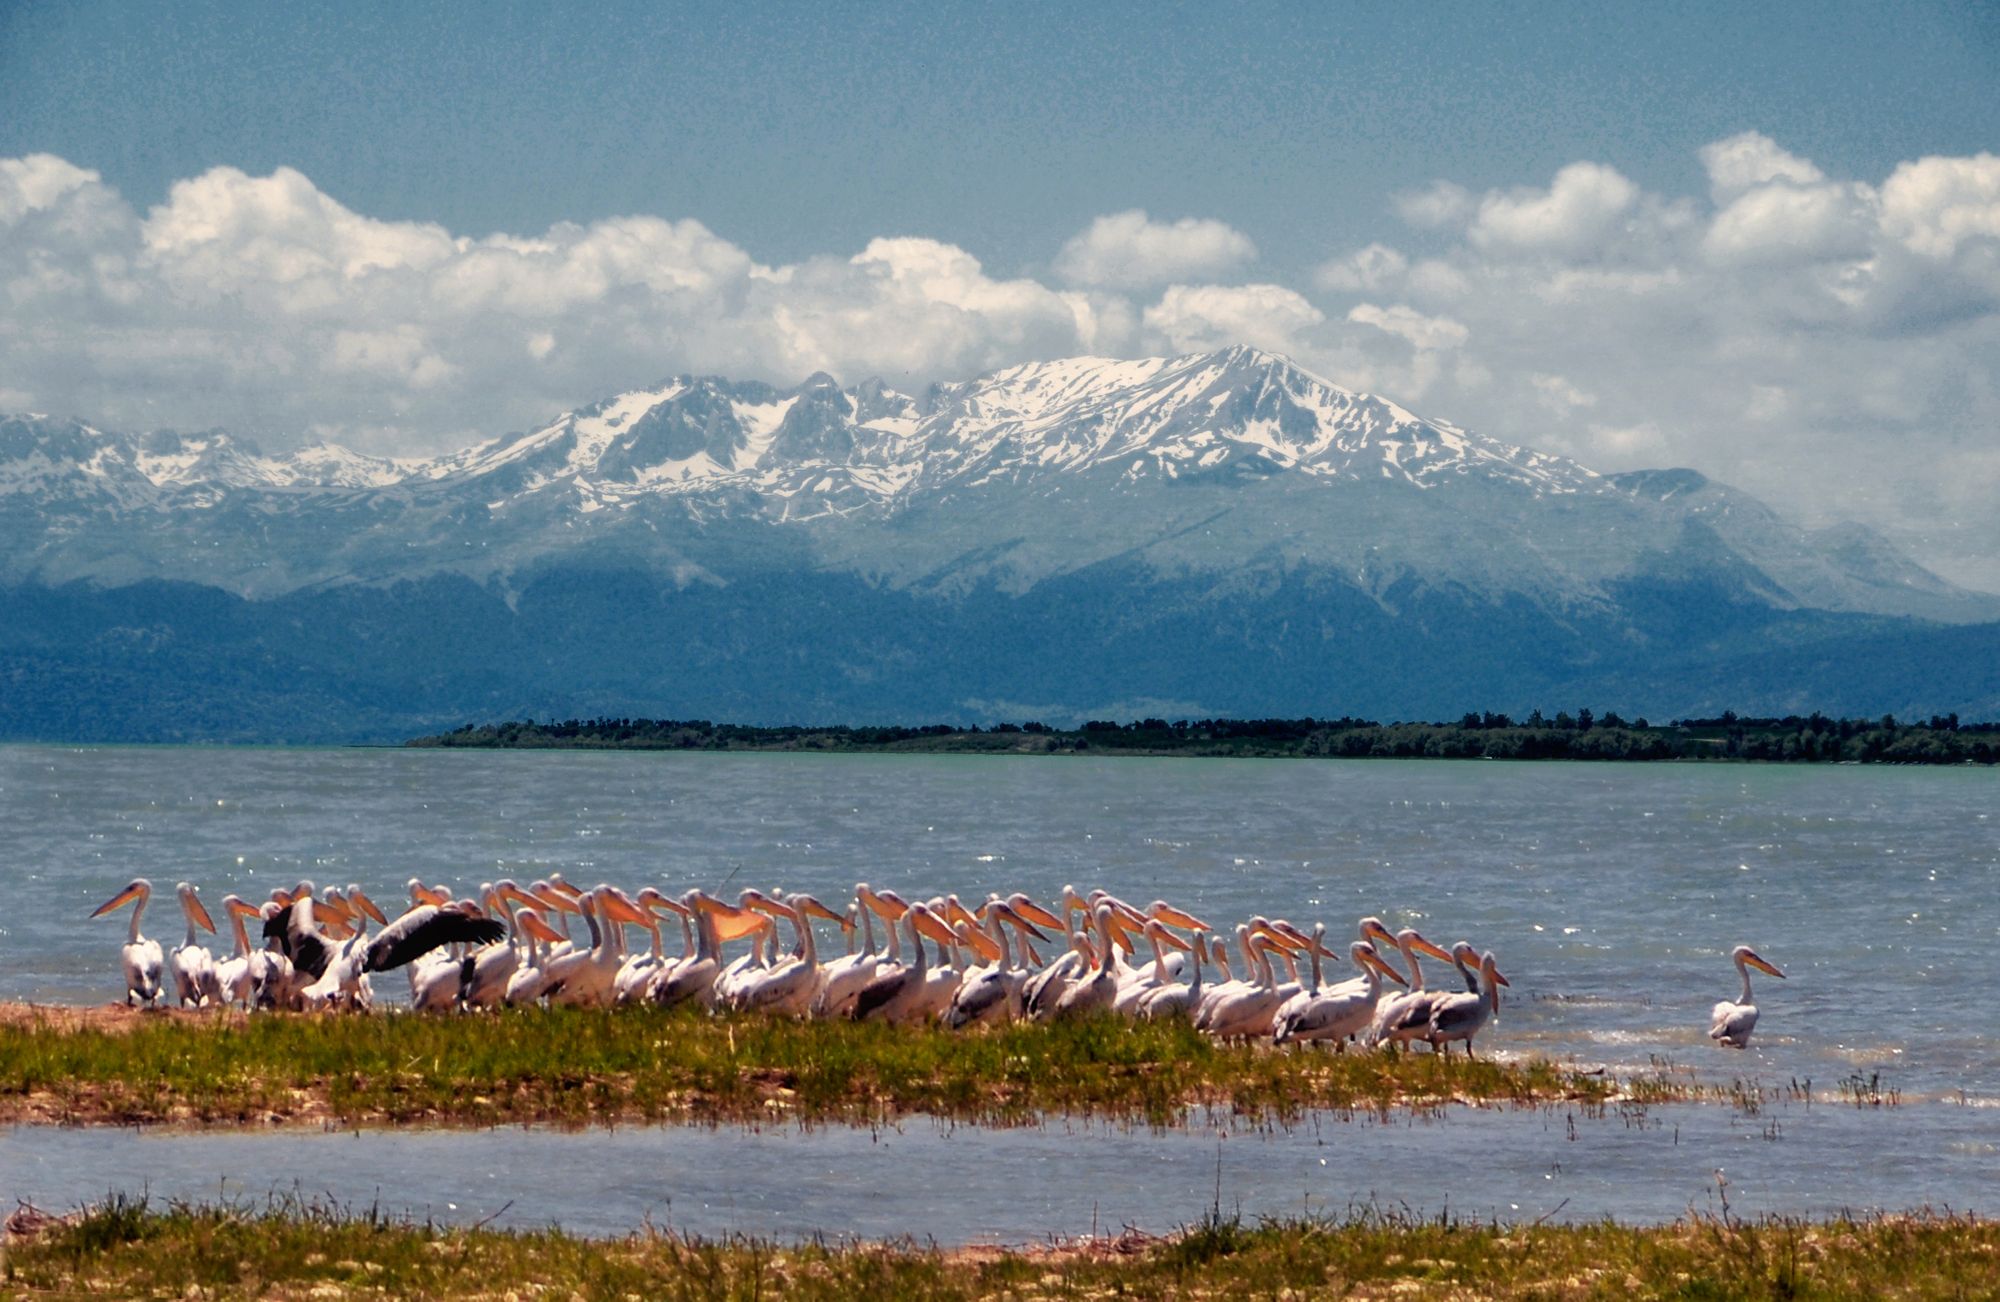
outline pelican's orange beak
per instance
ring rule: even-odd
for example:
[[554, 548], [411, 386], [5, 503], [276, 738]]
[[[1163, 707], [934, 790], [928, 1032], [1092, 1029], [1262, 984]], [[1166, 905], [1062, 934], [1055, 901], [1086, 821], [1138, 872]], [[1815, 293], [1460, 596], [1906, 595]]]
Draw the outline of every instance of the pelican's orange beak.
[[517, 915], [518, 925], [532, 937], [545, 943], [558, 943], [562, 938], [560, 933], [546, 923], [538, 912], [528, 907]]
[[1161, 902], [1154, 907], [1151, 917], [1170, 926], [1190, 931], [1206, 931], [1211, 929], [1208, 924], [1188, 913], [1165, 903]]
[[1269, 923], [1261, 923], [1252, 927], [1252, 934], [1261, 937], [1281, 949], [1295, 953], [1301, 947], [1288, 936]]
[[545, 903], [537, 897], [529, 894], [517, 885], [511, 882], [496, 888], [496, 893], [504, 900], [513, 902], [525, 908], [539, 910]]
[[968, 925], [962, 925], [959, 934], [961, 941], [989, 962], [999, 962], [1002, 954], [1000, 947], [981, 929]]
[[1033, 938], [1047, 942], [1050, 938], [1033, 924], [1023, 912], [1011, 904], [1003, 903], [997, 906], [1000, 916], [1021, 931]]
[[950, 944], [957, 940], [956, 934], [927, 909], [915, 914], [915, 925], [919, 933], [941, 943]]
[[1770, 963], [1756, 954], [1746, 955], [1745, 962], [1763, 972], [1781, 979], [1785, 979], [1785, 974]]
[[640, 907], [621, 891], [614, 888], [602, 895], [605, 911], [616, 920], [636, 925], [647, 926], [654, 922], [652, 915]]
[[347, 896], [353, 907], [364, 913], [380, 925], [387, 925], [389, 921], [383, 913], [365, 893], [356, 887], [348, 891]]
[[945, 920], [952, 924], [963, 924], [976, 930], [978, 929], [980, 920], [963, 906], [956, 898], [948, 898], [945, 907]]
[[1409, 982], [1403, 975], [1372, 951], [1363, 955], [1364, 961], [1381, 973], [1395, 981], [1399, 984], [1407, 986]]
[[138, 881], [130, 884], [116, 895], [93, 911], [91, 918], [103, 916], [146, 894], [148, 889]]
[[1064, 923], [1052, 913], [1029, 899], [1024, 894], [1010, 899], [1007, 903], [1020, 917], [1037, 926], [1058, 930], [1063, 929]]
[[801, 894], [790, 897], [794, 907], [808, 916], [837, 923], [845, 927], [853, 925], [846, 916], [835, 912], [812, 896]]
[[196, 922], [211, 933], [215, 934], [217, 930], [213, 921], [198, 895], [190, 894], [188, 900], [189, 912]]
[[225, 903], [225, 907], [228, 912], [234, 915], [246, 918], [259, 918], [263, 917], [261, 907], [232, 896]]
[[1419, 935], [1412, 938], [1411, 947], [1415, 951], [1440, 960], [1448, 962], [1452, 961], [1453, 955], [1449, 952]]
[[565, 913], [580, 914], [582, 909], [571, 899], [551, 886], [535, 893], [533, 898], [538, 905]]
[[750, 935], [771, 925], [767, 917], [751, 910], [735, 908], [717, 901], [710, 910], [718, 940], [725, 942], [736, 940]]

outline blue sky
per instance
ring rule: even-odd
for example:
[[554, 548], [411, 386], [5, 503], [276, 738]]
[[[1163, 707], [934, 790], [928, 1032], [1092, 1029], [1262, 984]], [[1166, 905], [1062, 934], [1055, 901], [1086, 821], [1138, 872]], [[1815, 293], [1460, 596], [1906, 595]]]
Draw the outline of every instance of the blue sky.
[[377, 453], [434, 453], [684, 370], [793, 383], [816, 370], [913, 386], [1049, 356], [1193, 351], [1242, 341], [1288, 354], [1335, 382], [1605, 470], [1688, 464], [1758, 494], [1806, 523], [1868, 522], [1953, 578], [2000, 591], [2000, 8], [1974, 5], [721, 5], [115, 4], [0, 1], [0, 409], [68, 413], [120, 428], [224, 426], [275, 447], [331, 439]]
[[2000, 8], [1970, 5], [1416, 5], [707, 5], [113, 4], [8, 2], [0, 15], [0, 156], [48, 151], [95, 170], [141, 206], [160, 201], [170, 183], [222, 163], [256, 173], [291, 165], [348, 206], [376, 217], [437, 221], [461, 233], [517, 232], [629, 213], [695, 217], [766, 261], [789, 261], [884, 234], [921, 234], [970, 248], [1003, 272], [1033, 266], [1096, 214], [1131, 208], [1220, 218], [1248, 232], [1278, 269], [1302, 269], [1368, 232], [1392, 192], [1445, 176], [1477, 190], [1546, 175], [1575, 158], [1602, 158], [1649, 188], [1677, 191], [1700, 184], [1699, 145], [1752, 128], [1837, 174], [1874, 176], [1919, 153], [1965, 154], [2000, 143]]

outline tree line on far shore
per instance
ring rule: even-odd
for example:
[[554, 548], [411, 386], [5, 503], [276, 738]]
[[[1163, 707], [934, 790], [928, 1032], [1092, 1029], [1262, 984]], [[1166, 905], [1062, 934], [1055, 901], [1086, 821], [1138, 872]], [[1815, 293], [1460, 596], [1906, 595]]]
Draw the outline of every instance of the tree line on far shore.
[[691, 720], [604, 718], [476, 724], [411, 741], [409, 746], [450, 748], [867, 751], [962, 753], [1072, 753], [1284, 757], [1633, 760], [1721, 760], [1943, 764], [2000, 763], [2000, 723], [1961, 724], [1955, 713], [1905, 723], [1894, 718], [1838, 719], [1825, 716], [1741, 717], [1730, 710], [1715, 718], [1688, 718], [1662, 724], [1582, 709], [1546, 717], [1537, 709], [1522, 720], [1491, 712], [1470, 712], [1453, 722], [1383, 722], [1351, 718], [1090, 721], [1070, 730], [1036, 722], [979, 725], [759, 726]]

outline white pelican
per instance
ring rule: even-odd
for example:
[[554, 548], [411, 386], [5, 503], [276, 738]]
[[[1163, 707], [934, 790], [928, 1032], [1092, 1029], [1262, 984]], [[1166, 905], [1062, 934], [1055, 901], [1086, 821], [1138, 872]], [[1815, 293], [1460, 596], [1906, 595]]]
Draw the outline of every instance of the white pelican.
[[882, 1020], [894, 1025], [910, 1024], [920, 1018], [928, 993], [928, 961], [922, 941], [927, 937], [943, 945], [954, 935], [924, 903], [909, 905], [903, 917], [913, 952], [913, 961], [897, 968], [883, 970], [859, 993], [852, 1014], [854, 1020]]
[[698, 890], [689, 890], [681, 902], [692, 910], [696, 949], [695, 954], [662, 973], [649, 994], [655, 1003], [668, 1007], [690, 1000], [697, 1000], [706, 1006], [714, 1006], [714, 982], [720, 971], [721, 946], [726, 939], [734, 939], [768, 923], [768, 919], [737, 909]]
[[[273, 939], [263, 948], [251, 950], [249, 967], [253, 1006], [268, 1008], [294, 1008], [297, 983], [292, 962]], [[281, 929], [285, 907], [275, 902], [267, 902], [252, 913], [260, 922], [259, 935], [268, 936], [275, 920]]]
[[257, 996], [255, 957], [250, 947], [245, 921], [246, 917], [262, 918], [261, 910], [232, 893], [224, 896], [221, 902], [226, 916], [231, 922], [236, 949], [233, 954], [215, 964], [216, 981], [221, 1002], [248, 1009]]
[[1276, 943], [1260, 934], [1244, 939], [1242, 945], [1247, 962], [1255, 962], [1258, 975], [1256, 981], [1239, 983], [1235, 989], [1221, 992], [1206, 1005], [1196, 1023], [1198, 1029], [1222, 1039], [1258, 1037], [1270, 1033], [1273, 1015], [1282, 1001], [1269, 955]]
[[651, 944], [647, 951], [630, 955], [623, 963], [614, 981], [614, 1001], [620, 1005], [644, 1000], [671, 962], [664, 955], [659, 913], [662, 909], [680, 916], [685, 930], [687, 923], [682, 906], [654, 887], [647, 886], [633, 898], [647, 919], [641, 924], [651, 936]]
[[1714, 1005], [1709, 1036], [1724, 1047], [1742, 1049], [1746, 1047], [1759, 1016], [1759, 1010], [1753, 1002], [1749, 969], [1753, 968], [1782, 980], [1786, 975], [1747, 946], [1739, 945], [1732, 952], [1731, 958], [1741, 977], [1741, 996], [1735, 1001], [1723, 1000]]
[[1034, 931], [1032, 924], [1008, 903], [995, 897], [983, 906], [985, 937], [998, 953], [991, 965], [967, 975], [954, 996], [943, 1020], [952, 1030], [973, 1024], [1012, 1021], [1023, 1016], [1023, 989], [1030, 974], [1015, 963], [1005, 930], [1010, 924], [1019, 928], [1025, 946], [1027, 933]]
[[579, 902], [592, 935], [592, 946], [553, 958], [548, 964], [549, 984], [546, 994], [551, 1002], [572, 1006], [598, 1006], [611, 1001], [616, 974], [622, 963], [622, 931], [624, 923], [644, 924], [645, 915], [615, 887], [602, 883], [584, 894]]
[[353, 929], [352, 934], [341, 941], [318, 978], [300, 994], [306, 1008], [317, 1009], [344, 1006], [353, 1010], [364, 1010], [372, 1006], [372, 985], [366, 964], [370, 946], [365, 926], [370, 918], [381, 924], [387, 924], [387, 918], [357, 884], [350, 884], [344, 894], [330, 887], [322, 895], [321, 904], [339, 914]]
[[1218, 1000], [1233, 996], [1256, 985], [1257, 972], [1256, 959], [1251, 947], [1251, 926], [1247, 923], [1239, 923], [1235, 929], [1237, 951], [1244, 967], [1244, 976], [1239, 978], [1234, 975], [1229, 963], [1227, 943], [1219, 938], [1213, 942], [1211, 952], [1223, 979], [1208, 987], [1194, 1007], [1192, 1016], [1197, 1026], [1201, 1026], [1210, 1010]]
[[1088, 973], [1097, 964], [1096, 950], [1085, 929], [1074, 927], [1070, 922], [1073, 911], [1065, 907], [1065, 924], [1071, 926], [1069, 932], [1070, 950], [1052, 960], [1026, 982], [1023, 990], [1024, 1012], [1038, 1022], [1047, 1020], [1072, 982]]
[[[499, 941], [508, 933], [505, 923], [484, 916], [475, 902], [466, 900], [443, 906], [424, 904], [412, 908], [384, 928], [365, 947], [361, 969], [364, 973], [383, 972], [411, 964], [447, 946], [487, 946]], [[445, 1011], [455, 1007], [471, 965], [469, 959], [437, 960], [420, 972], [412, 967], [412, 1007], [420, 1011]]]
[[809, 895], [795, 892], [776, 906], [778, 913], [792, 923], [799, 943], [796, 954], [761, 973], [751, 975], [739, 990], [737, 1003], [740, 1008], [785, 1016], [800, 1016], [806, 1013], [817, 988], [820, 969], [810, 919], [817, 917], [845, 924], [846, 920]]
[[522, 964], [531, 947], [521, 936], [516, 907], [540, 908], [539, 903], [510, 878], [494, 883], [487, 900], [488, 908], [504, 918], [508, 933], [505, 939], [477, 950], [470, 957], [470, 964], [464, 973], [459, 996], [460, 1003], [469, 1008], [487, 1008], [503, 1002], [509, 981]]
[[[1431, 1008], [1435, 1001], [1451, 993], [1447, 990], [1426, 990], [1419, 953], [1445, 961], [1457, 961], [1452, 953], [1428, 941], [1415, 928], [1403, 928], [1393, 938], [1409, 973], [1407, 991], [1393, 994], [1380, 1000], [1370, 1025], [1370, 1040], [1375, 1043], [1406, 1043], [1426, 1035]], [[1476, 964], [1477, 956], [1473, 953], [1469, 961]]]
[[1152, 947], [1153, 961], [1130, 971], [1120, 983], [1113, 1004], [1114, 1011], [1125, 1017], [1136, 1016], [1144, 999], [1149, 995], [1175, 982], [1186, 962], [1184, 953], [1175, 953], [1169, 958], [1165, 952], [1168, 947], [1185, 952], [1190, 946], [1172, 934], [1159, 919], [1149, 918], [1142, 932]]
[[938, 960], [925, 973], [923, 993], [917, 998], [912, 1020], [926, 1022], [943, 1020], [962, 985], [973, 973], [973, 956], [997, 962], [999, 950], [979, 926], [979, 920], [953, 896], [928, 902], [936, 920], [942, 924], [943, 934], [938, 937]]
[[[863, 942], [861, 950], [831, 961], [822, 967], [810, 1008], [814, 1016], [826, 1018], [847, 1017], [860, 991], [876, 974], [885, 959], [876, 949], [873, 921], [879, 912], [870, 899], [878, 900], [865, 881], [855, 886], [855, 910], [862, 930]], [[895, 920], [885, 919], [893, 934]]]
[[1196, 932], [1191, 947], [1191, 976], [1186, 984], [1170, 983], [1148, 992], [1139, 1005], [1138, 1014], [1149, 1019], [1189, 1019], [1203, 997], [1202, 969], [1208, 954], [1208, 945], [1205, 933]]
[[748, 916], [763, 915], [746, 933], [752, 944], [749, 952], [725, 964], [715, 979], [713, 989], [716, 1006], [725, 1009], [736, 1008], [742, 991], [754, 977], [769, 969], [776, 957], [776, 920], [785, 915], [770, 896], [755, 888], [747, 888], [739, 892], [737, 911]]
[[1350, 944], [1349, 959], [1362, 974], [1362, 986], [1357, 991], [1351, 982], [1328, 988], [1320, 988], [1320, 955], [1316, 948], [1312, 954], [1312, 986], [1282, 1004], [1273, 1020], [1273, 1041], [1279, 1045], [1292, 1040], [1344, 1040], [1367, 1027], [1380, 999], [1385, 975], [1400, 983], [1405, 979], [1383, 960], [1370, 942], [1357, 941]]
[[511, 1007], [532, 1004], [540, 998], [547, 985], [546, 963], [549, 947], [561, 940], [560, 933], [546, 924], [537, 909], [524, 907], [515, 916], [516, 924], [524, 938], [527, 955], [508, 977], [502, 996], [504, 1002]]
[[1436, 1001], [1432, 1006], [1427, 1039], [1442, 1052], [1451, 1041], [1462, 1040], [1466, 1043], [1468, 1057], [1473, 1054], [1473, 1039], [1488, 1021], [1497, 1017], [1500, 1002], [1499, 987], [1511, 984], [1497, 969], [1494, 954], [1489, 950], [1481, 957], [1478, 970], [1480, 988], [1475, 992], [1452, 994]]
[[168, 952], [168, 966], [174, 978], [179, 1005], [199, 1007], [220, 1002], [221, 992], [216, 975], [213, 954], [198, 941], [198, 928], [203, 928], [216, 935], [216, 927], [192, 884], [183, 880], [175, 887], [178, 901], [186, 919], [185, 941]]
[[163, 954], [158, 941], [140, 935], [140, 922], [151, 892], [150, 881], [138, 877], [92, 913], [91, 918], [103, 916], [130, 902], [135, 903], [127, 941], [120, 951], [125, 980], [127, 1004], [156, 1005], [162, 997]]
[[1055, 1004], [1052, 1017], [1058, 1020], [1081, 1017], [1112, 1011], [1115, 1004], [1120, 980], [1113, 967], [1117, 948], [1113, 938], [1113, 904], [1100, 901], [1095, 912], [1100, 948], [1097, 972], [1074, 980]]

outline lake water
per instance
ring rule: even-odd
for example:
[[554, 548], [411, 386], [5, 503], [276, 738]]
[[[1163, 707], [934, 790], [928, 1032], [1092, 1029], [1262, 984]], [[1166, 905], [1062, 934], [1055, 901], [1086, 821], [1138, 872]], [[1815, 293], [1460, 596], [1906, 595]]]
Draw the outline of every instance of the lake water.
[[[1860, 1074], [1913, 1105], [1862, 1113], [1847, 1164], [1830, 1172], [1804, 1159], [1820, 1140], [1764, 1141], [1760, 1150], [1800, 1154], [1802, 1188], [1873, 1188], [1861, 1180], [1870, 1134], [1883, 1150], [1942, 1164], [1936, 1169], [1991, 1178], [1991, 1148], [1978, 1135], [2000, 1132], [2000, 1013], [1983, 995], [2000, 981], [2000, 773], [1981, 769], [1420, 762], [0, 747], [0, 998], [100, 1003], [120, 996], [116, 951], [125, 931], [86, 915], [133, 875], [194, 880], [211, 904], [227, 891], [260, 896], [301, 876], [323, 883], [359, 881], [386, 904], [409, 876], [451, 881], [463, 891], [502, 874], [527, 879], [556, 870], [582, 883], [811, 890], [832, 903], [862, 880], [924, 895], [1019, 890], [1050, 900], [1065, 882], [1142, 901], [1169, 896], [1219, 924], [1254, 912], [1325, 921], [1335, 937], [1370, 913], [1495, 950], [1514, 985], [1482, 1049], [1638, 1068], [1662, 1060], [1768, 1084], [1810, 1078], [1817, 1090]], [[1705, 1039], [1708, 1007], [1736, 991], [1727, 953], [1752, 943], [1790, 979], [1758, 978], [1763, 1014], [1752, 1049], [1728, 1054]], [[1511, 1136], [1549, 1157], [1533, 1116], [1454, 1120], [1423, 1133], [1438, 1156]], [[1214, 1149], [1186, 1149], [1147, 1135], [1118, 1140], [1213, 1173]], [[216, 1154], [263, 1142], [258, 1136], [145, 1141], [128, 1152], [166, 1154], [162, 1141]], [[646, 1132], [647, 1151], [737, 1142], [703, 1132]], [[1974, 1204], [1977, 1185], [1911, 1186], [1895, 1197]], [[1035, 1138], [981, 1136], [981, 1152], [1018, 1153], [1041, 1169]], [[171, 899], [155, 901], [146, 932], [172, 941], [181, 930]], [[1453, 1172], [1450, 1205], [1474, 1210], [1471, 1173]], [[1075, 1231], [1073, 1199], [1029, 1229]], [[880, 1168], [882, 1181], [924, 1188], [921, 1169]], [[853, 1157], [826, 1133], [809, 1142], [836, 1163]], [[510, 1135], [513, 1147], [605, 1140]], [[1728, 1126], [1727, 1109], [1706, 1109], [1695, 1131]], [[1615, 1205], [1599, 1191], [1582, 1196], [1583, 1214]], [[1198, 1214], [1208, 1197], [1168, 1210], [1178, 1220]], [[1290, 1163], [1296, 1137], [1268, 1142]], [[908, 1131], [899, 1142], [921, 1146], [929, 1132]]]
[[915, 1120], [890, 1129], [751, 1130], [672, 1127], [580, 1131], [134, 1132], [40, 1128], [0, 1129], [0, 1195], [65, 1209], [121, 1191], [163, 1199], [262, 1201], [275, 1193], [447, 1222], [562, 1227], [584, 1234], [622, 1234], [651, 1223], [699, 1234], [1020, 1243], [1135, 1227], [1158, 1233], [1197, 1221], [1213, 1206], [1245, 1216], [1343, 1215], [1356, 1206], [1507, 1222], [1619, 1220], [1647, 1224], [1722, 1210], [1720, 1177], [1733, 1215], [1807, 1215], [1925, 1208], [2000, 1215], [2000, 1148], [1991, 1110], [1948, 1104], [1885, 1109], [1789, 1102], [1748, 1118], [1719, 1105], [1653, 1109], [1643, 1121], [1570, 1112], [1455, 1109], [1440, 1119], [1322, 1120], [1277, 1134], [1149, 1133], [1054, 1122], [1041, 1129], [984, 1130]]

